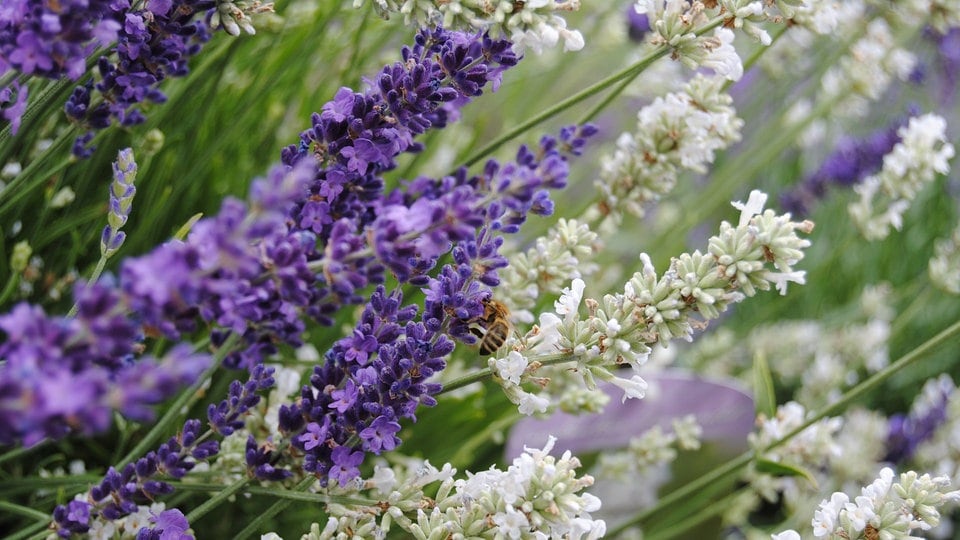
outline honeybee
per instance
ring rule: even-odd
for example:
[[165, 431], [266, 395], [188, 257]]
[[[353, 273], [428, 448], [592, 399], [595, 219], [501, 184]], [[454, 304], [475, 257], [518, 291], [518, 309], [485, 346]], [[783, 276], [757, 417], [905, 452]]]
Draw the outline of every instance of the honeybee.
[[470, 328], [471, 333], [479, 339], [479, 352], [484, 355], [491, 355], [501, 348], [513, 330], [509, 318], [510, 314], [508, 308], [501, 302], [490, 298], [483, 301], [484, 309], [483, 315], [477, 318]]

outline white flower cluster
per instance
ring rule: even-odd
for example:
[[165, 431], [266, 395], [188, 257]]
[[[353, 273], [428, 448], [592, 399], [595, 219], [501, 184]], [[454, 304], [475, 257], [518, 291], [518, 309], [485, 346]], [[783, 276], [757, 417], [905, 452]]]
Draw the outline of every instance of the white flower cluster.
[[[502, 35], [513, 42], [515, 51], [520, 55], [527, 47], [538, 53], [554, 47], [562, 40], [566, 51], [577, 51], [583, 48], [584, 40], [580, 31], [568, 29], [566, 20], [557, 13], [580, 10], [580, 0], [527, 0], [523, 1], [505, 0], [372, 0], [374, 8], [384, 19], [393, 14], [403, 14], [406, 25], [415, 24], [419, 27], [428, 27], [438, 23], [447, 28], [468, 28], [480, 31], [489, 31], [495, 37]], [[359, 8], [365, 4], [365, 0], [354, 0], [354, 7]]]
[[[727, 28], [719, 27], [710, 35], [697, 36], [696, 31], [710, 23], [704, 5], [699, 0], [692, 3], [685, 0], [638, 0], [634, 7], [637, 12], [648, 16], [652, 31], [656, 35], [649, 41], [656, 46], [667, 46], [671, 51], [671, 58], [694, 70], [704, 67], [711, 69], [718, 75], [733, 81], [739, 80], [743, 74], [742, 62], [733, 45], [734, 33]], [[759, 6], [761, 2], [753, 2]]]
[[531, 311], [543, 294], [559, 295], [564, 285], [574, 279], [587, 277], [597, 270], [597, 264], [590, 262], [590, 257], [597, 248], [597, 234], [591, 231], [585, 223], [561, 218], [544, 236], [537, 239], [533, 247], [524, 252], [508, 256], [509, 265], [500, 271], [501, 285], [498, 289], [497, 299], [509, 307], [513, 322], [531, 324], [535, 319]]
[[960, 294], [960, 225], [953, 232], [950, 238], [938, 240], [935, 244], [935, 255], [929, 260], [928, 273], [932, 283], [941, 290], [956, 295]]
[[[439, 470], [427, 463], [411, 461], [408, 466], [377, 467], [373, 478], [365, 482], [363, 488], [380, 500], [371, 506], [332, 504], [327, 507], [329, 517], [322, 529], [317, 523], [301, 540], [347, 540], [355, 538], [383, 538], [393, 531], [402, 531], [405, 537], [421, 540], [455, 538], [488, 538], [546, 540], [552, 538], [583, 540], [601, 538], [606, 530], [605, 521], [591, 519], [590, 513], [600, 509], [600, 499], [582, 491], [594, 483], [590, 475], [576, 476], [581, 462], [567, 451], [558, 458], [549, 455], [556, 440], [551, 437], [543, 449], [528, 448], [505, 470], [491, 469], [468, 475], [466, 479], [453, 479], [456, 471], [447, 464]], [[424, 487], [439, 482], [435, 496], [426, 497]], [[277, 534], [271, 533], [262, 537], [269, 540], [281, 540]]]
[[854, 189], [861, 198], [848, 206], [849, 214], [867, 240], [883, 239], [888, 235], [891, 227], [900, 230], [902, 226], [902, 216], [915, 196], [939, 174], [946, 174], [949, 170], [948, 160], [954, 156], [954, 147], [946, 140], [946, 121], [936, 114], [928, 114], [911, 118], [908, 125], [897, 130], [901, 140], [884, 158], [882, 171], [867, 178]]
[[247, 1], [217, 0], [216, 7], [213, 11], [210, 22], [210, 26], [215, 29], [222, 26], [227, 33], [233, 36], [238, 36], [242, 31], [251, 35], [257, 34], [254, 24], [254, 16], [265, 13], [274, 13], [274, 2], [263, 3], [258, 0]]
[[[742, 212], [737, 226], [721, 222], [720, 234], [710, 239], [707, 253], [685, 253], [672, 260], [669, 269], [660, 277], [646, 254], [640, 255], [644, 267], [624, 285], [623, 292], [604, 295], [602, 302], [582, 298], [586, 283], [576, 278], [555, 304], [555, 313], [541, 313], [539, 325], [526, 336], [523, 350], [518, 346], [501, 366], [492, 358], [491, 365], [507, 395], [526, 414], [547, 409], [550, 400], [523, 390], [519, 385], [526, 381], [537, 382], [539, 388], [560, 397], [571, 387], [597, 391], [597, 379], [614, 384], [624, 391], [623, 399], [643, 397], [647, 384], [637, 373], [657, 342], [666, 347], [667, 341], [678, 337], [691, 341], [694, 330], [720, 315], [729, 305], [773, 286], [785, 295], [788, 282], [804, 283], [804, 272], [791, 268], [804, 257], [803, 250], [811, 244], [797, 235], [798, 231], [810, 233], [813, 222], [791, 222], [789, 216], [762, 209], [768, 196], [756, 190], [751, 193], [747, 203], [733, 203]], [[554, 363], [576, 361], [575, 370], [563, 364], [550, 368], [540, 365], [548, 360]], [[628, 379], [620, 376], [620, 367], [631, 366], [635, 374]], [[581, 302], [587, 306], [586, 317], [581, 314]]]
[[635, 481], [638, 474], [643, 474], [649, 469], [671, 463], [677, 458], [678, 450], [698, 450], [701, 444], [702, 429], [692, 414], [682, 418], [673, 419], [673, 432], [664, 432], [660, 426], [655, 426], [639, 436], [631, 438], [626, 448], [621, 450], [600, 453], [596, 467], [596, 473], [598, 477], [630, 482]]
[[[884, 467], [874, 482], [862, 488], [861, 494], [851, 501], [849, 496], [842, 492], [836, 492], [828, 499], [822, 501], [812, 520], [814, 536], [831, 540], [870, 540], [875, 539], [904, 540], [916, 538], [912, 532], [929, 530], [940, 523], [940, 509], [960, 503], [960, 491], [949, 491], [950, 479], [944, 476], [932, 477], [927, 474], [919, 475], [914, 471], [908, 471], [900, 475], [898, 483], [894, 481], [894, 473], [892, 469]], [[773, 540], [800, 540], [800, 535], [794, 529], [772, 535]]]
[[601, 159], [600, 177], [595, 183], [601, 198], [597, 206], [589, 211], [588, 219], [607, 216], [616, 223], [620, 218], [623, 211], [642, 218], [645, 212], [644, 204], [654, 202], [673, 189], [682, 169], [705, 174], [707, 165], [713, 162], [716, 151], [725, 149], [741, 138], [740, 131], [744, 123], [737, 115], [729, 95], [722, 91], [724, 79], [699, 75], [688, 82], [682, 91], [659, 97], [639, 111], [636, 133], [623, 133], [618, 139], [616, 152]]
[[[839, 417], [824, 418], [805, 429], [783, 444], [768, 450], [768, 446], [782, 438], [805, 423], [807, 416], [806, 409], [798, 403], [792, 401], [778, 407], [774, 417], [768, 418], [762, 414], [757, 417], [758, 430], [747, 436], [750, 445], [767, 460], [816, 470], [826, 466], [835, 458], [841, 456], [841, 449], [835, 437], [843, 425], [843, 419]], [[779, 490], [783, 487], [781, 479], [753, 470], [748, 475], [752, 484], [764, 498], [775, 502]]]

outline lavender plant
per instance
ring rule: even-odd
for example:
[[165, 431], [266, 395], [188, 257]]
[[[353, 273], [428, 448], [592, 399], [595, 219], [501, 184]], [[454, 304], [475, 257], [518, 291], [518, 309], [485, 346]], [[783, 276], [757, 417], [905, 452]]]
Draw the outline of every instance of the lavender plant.
[[950, 167], [956, 145], [953, 36], [960, 30], [960, 9], [951, 2], [660, 0], [588, 5], [576, 1], [238, 2], [215, 0], [75, 1], [14, 0], [0, 7], [0, 220], [3, 236], [0, 305], [0, 528], [16, 538], [601, 538], [947, 538], [957, 517], [956, 390], [960, 304], [956, 303], [957, 199]]

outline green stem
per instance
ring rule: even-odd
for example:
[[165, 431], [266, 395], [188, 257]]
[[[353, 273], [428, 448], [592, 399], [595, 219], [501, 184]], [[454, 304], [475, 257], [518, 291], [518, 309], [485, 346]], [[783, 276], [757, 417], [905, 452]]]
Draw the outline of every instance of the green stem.
[[[439, 395], [456, 390], [474, 383], [479, 382], [491, 377], [493, 373], [490, 368], [485, 368], [475, 372], [455, 378], [443, 385], [442, 390], [436, 395]], [[541, 366], [552, 365], [576, 361], [578, 357], [565, 353], [555, 353], [530, 358], [531, 362], [537, 361]]]
[[655, 530], [643, 536], [644, 540], [663, 540], [678, 537], [683, 533], [694, 527], [723, 514], [731, 506], [731, 500], [736, 492], [713, 503], [691, 515], [686, 516], [678, 522], [665, 528]]
[[28, 447], [19, 447], [0, 455], [0, 464], [19, 457], [35, 450], [49, 441], [46, 439], [35, 445]]
[[[338, 504], [356, 506], [373, 506], [379, 504], [377, 500], [316, 493], [293, 491], [275, 487], [251, 486], [248, 482], [242, 491], [246, 494], [282, 499], [289, 499], [295, 501], [310, 502], [322, 504]], [[224, 489], [222, 484], [204, 484], [180, 482], [167, 482], [178, 491], [187, 492], [198, 492], [217, 493]]]
[[42, 521], [45, 525], [49, 518], [49, 514], [36, 510], [32, 508], [5, 501], [0, 501], [0, 510], [39, 521]]
[[[8, 280], [2, 291], [0, 294], [0, 305], [5, 305], [16, 289], [20, 281], [20, 273], [13, 273]], [[2, 456], [0, 456], [0, 462], [2, 462]]]
[[34, 192], [35, 188], [68, 166], [73, 162], [73, 157], [69, 155], [48, 169], [42, 170], [54, 156], [59, 155], [66, 150], [78, 134], [76, 127], [72, 125], [64, 130], [42, 154], [23, 169], [20, 174], [10, 180], [6, 188], [0, 194], [0, 216], [4, 213], [14, 204], [26, 196]]
[[[630, 66], [584, 89], [519, 125], [493, 141], [484, 147], [464, 162], [464, 166], [469, 167], [486, 157], [506, 143], [545, 121], [623, 80], [631, 80], [657, 60], [668, 54], [671, 50], [669, 46], [664, 45], [649, 53], [637, 62]], [[719, 26], [722, 22], [722, 18], [717, 18], [695, 32], [699, 36]]]
[[[808, 419], [801, 425], [778, 440], [773, 442], [758, 453], [763, 453], [779, 447], [820, 420], [844, 410], [851, 404], [867, 393], [877, 388], [896, 373], [923, 358], [942, 345], [953, 342], [960, 334], [960, 322], [959, 320], [912, 351], [843, 394], [839, 400], [829, 405]], [[744, 453], [709, 473], [661, 498], [656, 505], [641, 512], [626, 522], [607, 532], [613, 538], [630, 526], [640, 525], [651, 517], [657, 515], [695, 495], [712, 484], [721, 481], [728, 476], [738, 472], [753, 460], [755, 452], [751, 450]]]
[[43, 540], [49, 535], [49, 531], [47, 529], [47, 522], [38, 522], [23, 529], [5, 537], [4, 540], [19, 540], [25, 538], [29, 538], [39, 540]]
[[[106, 255], [102, 254], [101, 255], [96, 266], [88, 279], [88, 283], [96, 283], [104, 269], [108, 258]], [[67, 318], [72, 318], [78, 313], [79, 303], [74, 303], [73, 305], [66, 315]]]
[[[288, 498], [276, 502], [261, 513], [241, 531], [233, 537], [238, 540], [251, 536], [272, 517], [287, 508], [293, 501], [293, 499]], [[296, 485], [293, 489], [296, 491], [303, 491], [307, 489], [317, 481], [316, 477], [308, 476]]]
[[865, 394], [877, 388], [884, 382], [895, 374], [926, 356], [945, 343], [951, 343], [953, 339], [960, 335], [960, 322], [959, 320], [930, 339], [885, 368], [871, 376], [848, 391], [837, 401], [829, 405], [810, 418], [806, 422], [766, 448], [765, 451], [773, 449], [783, 444], [801, 432], [822, 419], [842, 411]]
[[189, 523], [192, 523], [199, 519], [245, 487], [250, 481], [250, 477], [244, 477], [229, 486], [220, 490], [217, 494], [192, 510], [186, 517]]

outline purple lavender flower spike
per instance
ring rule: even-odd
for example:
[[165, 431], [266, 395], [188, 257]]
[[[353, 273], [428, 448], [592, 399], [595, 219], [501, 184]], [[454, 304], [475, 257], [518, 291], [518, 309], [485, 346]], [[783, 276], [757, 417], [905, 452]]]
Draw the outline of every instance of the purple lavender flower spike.
[[900, 119], [888, 126], [872, 133], [866, 137], [859, 139], [845, 137], [838, 142], [834, 151], [827, 156], [817, 171], [804, 179], [801, 183], [781, 195], [781, 205], [789, 212], [800, 217], [808, 215], [815, 203], [826, 195], [828, 187], [832, 185], [847, 187], [857, 184], [865, 178], [881, 169], [884, 155], [890, 152], [899, 141], [897, 130], [905, 124], [906, 120]]
[[[197, 420], [187, 420], [179, 435], [171, 438], [156, 449], [119, 471], [111, 467], [100, 483], [91, 488], [85, 501], [73, 501], [66, 506], [58, 506], [55, 510], [53, 516], [58, 534], [63, 537], [69, 537], [71, 533], [83, 533], [88, 530], [92, 519], [116, 520], [138, 510], [138, 506], [173, 491], [173, 486], [155, 477], [162, 476], [181, 478], [194, 468], [197, 461], [209, 458], [219, 452], [219, 443], [213, 439], [200, 442], [202, 424]], [[178, 529], [177, 523], [183, 524], [182, 532], [188, 529], [180, 511], [170, 510], [161, 514], [173, 521], [157, 520], [157, 526], [152, 530], [160, 532], [160, 522], [167, 523], [166, 531]]]
[[490, 161], [480, 176], [468, 177], [464, 171], [438, 180], [419, 178], [386, 195], [371, 225], [374, 253], [402, 280], [435, 263], [438, 256], [450, 249], [454, 262], [443, 266], [434, 278], [423, 273], [424, 309], [417, 322], [415, 306], [403, 307], [399, 290], [388, 294], [381, 285], [373, 294], [352, 334], [339, 340], [326, 354], [324, 364], [315, 368], [308, 387], [303, 388], [299, 402], [280, 410], [281, 423], [291, 433], [292, 445], [305, 454], [304, 467], [325, 482], [345, 483], [358, 475], [366, 453], [380, 454], [399, 445], [400, 419], [415, 419], [417, 407], [434, 405], [441, 386], [426, 381], [445, 367], [445, 357], [453, 351], [455, 340], [471, 344], [477, 339], [470, 331], [470, 322], [483, 315], [484, 303], [499, 280], [496, 271], [507, 263], [499, 251], [505, 233], [515, 231], [530, 212], [547, 212], [547, 190], [564, 186], [568, 170], [565, 155], [579, 152], [593, 128], [564, 130], [560, 138], [545, 137], [537, 150], [521, 147], [515, 162], [502, 166]]

